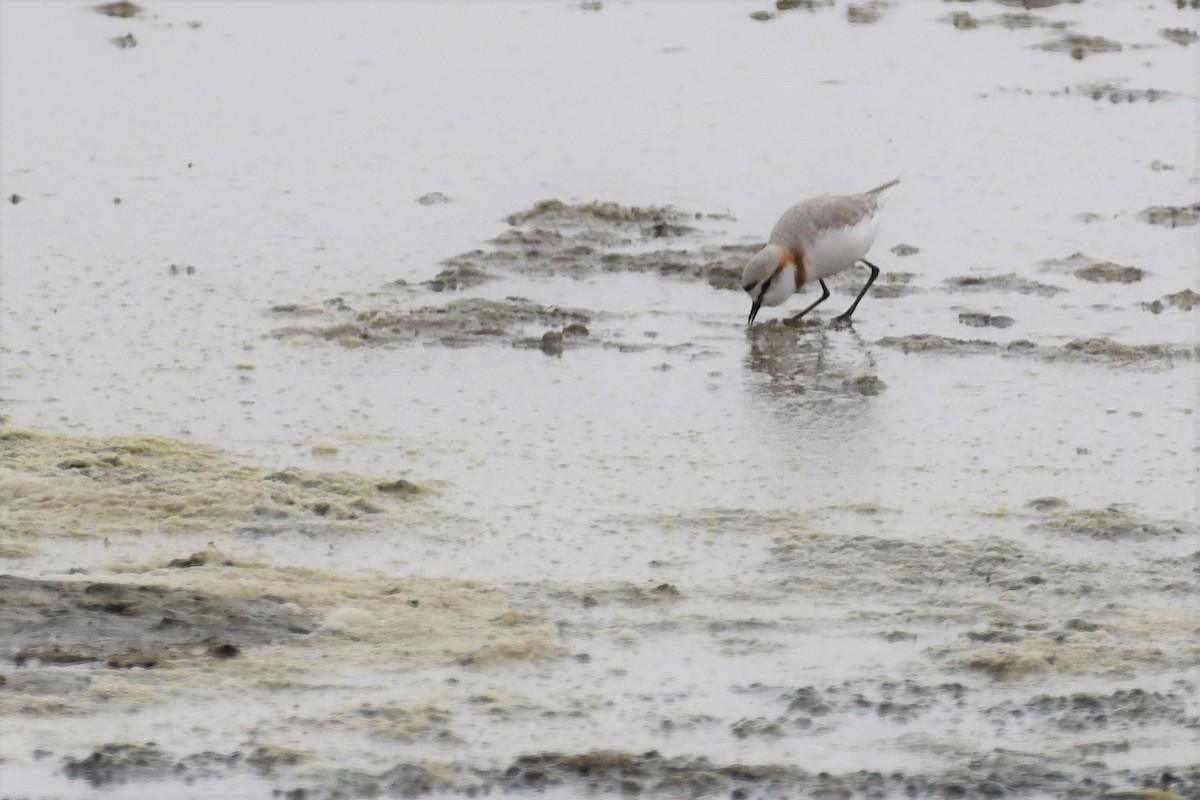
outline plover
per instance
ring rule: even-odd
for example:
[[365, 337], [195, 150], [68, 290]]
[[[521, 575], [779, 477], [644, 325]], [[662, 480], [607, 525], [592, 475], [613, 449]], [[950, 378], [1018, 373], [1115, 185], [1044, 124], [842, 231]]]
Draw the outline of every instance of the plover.
[[872, 271], [866, 284], [848, 309], [832, 321], [836, 324], [848, 324], [857, 306], [880, 272], [879, 268], [864, 258], [876, 237], [882, 198], [885, 192], [899, 183], [897, 179], [861, 194], [847, 195], [824, 195], [800, 202], [786, 211], [773, 228], [768, 244], [754, 256], [744, 269], [741, 285], [753, 301], [747, 324], [753, 323], [761, 307], [780, 305], [803, 285], [814, 280], [820, 284], [823, 295], [791, 319], [799, 320], [831, 295], [823, 279], [861, 262]]

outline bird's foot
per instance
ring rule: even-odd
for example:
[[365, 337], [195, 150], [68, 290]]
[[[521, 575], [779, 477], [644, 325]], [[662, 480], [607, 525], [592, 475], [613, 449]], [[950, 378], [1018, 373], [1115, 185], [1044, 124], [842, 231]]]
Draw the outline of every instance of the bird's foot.
[[850, 314], [842, 314], [832, 319], [829, 323], [830, 327], [839, 329], [842, 328], [852, 327], [853, 322]]

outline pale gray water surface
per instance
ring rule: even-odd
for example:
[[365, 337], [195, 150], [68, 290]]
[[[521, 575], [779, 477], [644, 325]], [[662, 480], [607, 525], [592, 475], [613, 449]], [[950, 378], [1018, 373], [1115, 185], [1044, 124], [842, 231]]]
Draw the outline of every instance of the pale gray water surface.
[[[816, 793], [1018, 795], [1200, 796], [1200, 588], [1197, 577], [1197, 203], [1195, 11], [1172, 3], [1080, 2], [1027, 11], [995, 2], [838, 3], [752, 20], [744, 3], [158, 3], [124, 19], [68, 4], [0, 4], [2, 239], [0, 542], [3, 572], [41, 582], [13, 585], [5, 609], [0, 785], [9, 797], [260, 796], [274, 789], [358, 795], [486, 790], [798, 796]], [[812, 293], [745, 331], [749, 300], [729, 280], [785, 207], [812, 193], [866, 189], [899, 175], [872, 258], [885, 272], [846, 331], [823, 325], [850, 302], [866, 271], [839, 278], [818, 325], [781, 326]], [[275, 630], [246, 607], [250, 635], [188, 622], [231, 616], [223, 602], [265, 599], [296, 619]], [[463, 289], [431, 285], [449, 260]], [[553, 197], [562, 209], [504, 221]], [[1149, 207], [1173, 207], [1165, 225], [1147, 221]], [[39, 617], [47, 591], [64, 605]]]

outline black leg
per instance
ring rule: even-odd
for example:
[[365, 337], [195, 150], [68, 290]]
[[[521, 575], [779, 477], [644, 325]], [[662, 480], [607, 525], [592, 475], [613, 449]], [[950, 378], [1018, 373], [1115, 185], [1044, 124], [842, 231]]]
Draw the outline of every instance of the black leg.
[[859, 259], [871, 270], [871, 274], [863, 288], [847, 311], [835, 318], [832, 322], [839, 324], [850, 324], [852, 315], [863, 297], [876, 279], [880, 272], [879, 268], [864, 259]]
[[792, 323], [798, 321], [817, 306], [826, 300], [831, 295], [823, 279], [818, 280], [822, 290], [822, 296], [815, 301], [806, 308], [791, 318]]

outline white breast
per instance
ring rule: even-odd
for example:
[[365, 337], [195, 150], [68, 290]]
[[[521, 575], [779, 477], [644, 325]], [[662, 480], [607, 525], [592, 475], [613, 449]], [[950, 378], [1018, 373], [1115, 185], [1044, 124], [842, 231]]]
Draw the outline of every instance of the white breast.
[[804, 251], [807, 280], [812, 281], [829, 276], [853, 266], [855, 262], [865, 256], [876, 238], [879, 222], [879, 216], [877, 212], [874, 216], [866, 217], [856, 225], [843, 228], [827, 229], [820, 232], [808, 243]]
[[774, 277], [763, 298], [763, 306], [776, 306], [782, 304], [794, 293], [796, 285], [795, 266], [790, 264]]

